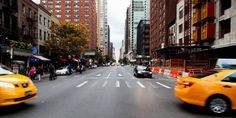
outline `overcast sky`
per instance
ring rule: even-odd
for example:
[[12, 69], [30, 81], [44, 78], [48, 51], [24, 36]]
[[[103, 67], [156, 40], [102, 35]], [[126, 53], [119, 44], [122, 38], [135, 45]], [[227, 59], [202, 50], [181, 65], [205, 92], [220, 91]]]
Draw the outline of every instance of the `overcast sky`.
[[[119, 51], [121, 47], [121, 43], [123, 39], [124, 41], [124, 33], [126, 13], [127, 7], [129, 6], [130, 2], [130, 0], [107, 0], [108, 4], [108, 23], [110, 26], [110, 34], [111, 42], [113, 42], [116, 52], [116, 58], [119, 58]], [[40, 0], [32, 0], [34, 1], [39, 4]]]

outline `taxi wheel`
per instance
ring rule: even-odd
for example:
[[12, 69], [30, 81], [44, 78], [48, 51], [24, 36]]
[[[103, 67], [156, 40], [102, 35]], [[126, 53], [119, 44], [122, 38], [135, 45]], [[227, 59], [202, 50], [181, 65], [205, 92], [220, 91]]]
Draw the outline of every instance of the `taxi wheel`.
[[213, 97], [208, 100], [207, 108], [213, 113], [216, 114], [223, 114], [227, 112], [231, 107], [230, 108], [230, 103], [228, 99], [227, 98], [218, 96], [219, 97], [215, 96], [217, 97]]

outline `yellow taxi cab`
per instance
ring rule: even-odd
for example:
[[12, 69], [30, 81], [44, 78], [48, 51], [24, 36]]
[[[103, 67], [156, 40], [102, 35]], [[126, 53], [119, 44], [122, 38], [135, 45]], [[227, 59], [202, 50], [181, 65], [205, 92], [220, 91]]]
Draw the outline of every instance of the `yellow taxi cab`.
[[176, 83], [175, 91], [175, 95], [176, 97], [184, 102], [191, 104], [208, 108], [209, 110], [210, 111], [216, 114], [221, 114], [226, 112], [230, 110], [236, 110], [236, 70], [226, 69], [222, 70], [215, 70], [206, 72], [202, 72], [198, 74], [188, 77], [180, 78]]
[[0, 106], [5, 106], [17, 104], [24, 102], [38, 98], [37, 97], [37, 89], [36, 87], [30, 79], [30, 78], [27, 77], [19, 74], [15, 74], [10, 71], [9, 70], [9, 69], [2, 65], [0, 65]]

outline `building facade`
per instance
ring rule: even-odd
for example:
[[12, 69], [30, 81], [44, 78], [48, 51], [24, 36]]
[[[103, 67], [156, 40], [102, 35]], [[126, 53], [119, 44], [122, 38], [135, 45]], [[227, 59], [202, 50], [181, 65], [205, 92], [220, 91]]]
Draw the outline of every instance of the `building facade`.
[[86, 27], [89, 33], [89, 37], [87, 41], [88, 43], [88, 48], [91, 49], [95, 49], [97, 46], [97, 22], [96, 1], [92, 0], [72, 0], [74, 1], [68, 0], [41, 0], [40, 4], [44, 6], [47, 10], [58, 18], [62, 23], [65, 22], [72, 22], [76, 24], [83, 25]]
[[150, 21], [148, 20], [141, 20], [139, 23], [139, 24], [137, 28], [137, 55], [148, 56], [149, 56], [150, 48]]
[[39, 5], [38, 8], [38, 36], [37, 40], [38, 38], [37, 44], [38, 50], [38, 54], [46, 52], [45, 45], [44, 47], [44, 42], [50, 38], [51, 30], [50, 31], [51, 25], [51, 13], [48, 11], [47, 11], [45, 7], [41, 5]]
[[149, 9], [149, 0], [132, 0], [131, 3], [131, 8], [130, 12], [131, 18], [131, 25], [130, 29], [131, 37], [130, 36], [131, 49], [133, 53], [133, 59], [135, 59], [137, 46], [137, 27], [141, 19], [142, 20], [149, 20], [150, 16], [150, 13], [148, 7]]
[[99, 11], [100, 17], [100, 28], [99, 26], [100, 30], [100, 49], [102, 50], [102, 54], [104, 55], [108, 55], [108, 47], [109, 49], [108, 44], [108, 28], [107, 13], [107, 0], [100, 0], [100, 13]]
[[159, 49], [162, 49], [169, 46], [168, 33], [170, 27], [173, 22], [175, 22], [176, 14], [176, 10], [177, 0], [171, 0], [173, 1], [167, 0], [151, 0], [150, 5], [151, 3], [150, 13], [151, 11], [150, 24], [150, 38], [151, 36], [150, 45], [151, 57], [155, 60], [158, 58], [165, 58], [165, 55], [160, 54], [156, 54]]

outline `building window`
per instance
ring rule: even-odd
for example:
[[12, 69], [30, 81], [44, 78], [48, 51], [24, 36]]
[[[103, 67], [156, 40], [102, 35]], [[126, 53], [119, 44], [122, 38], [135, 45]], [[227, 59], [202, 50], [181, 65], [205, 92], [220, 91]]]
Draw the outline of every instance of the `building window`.
[[22, 11], [24, 15], [26, 12], [26, 8], [24, 4], [22, 6]]
[[57, 18], [61, 18], [61, 15], [56, 15]]
[[179, 25], [179, 33], [182, 33], [183, 31], [183, 25], [181, 25], [183, 24]]
[[44, 16], [44, 26], [46, 26], [46, 18]]
[[61, 8], [61, 5], [56, 5], [55, 8]]
[[182, 19], [183, 17], [183, 10], [180, 10], [179, 13], [179, 19]]
[[44, 40], [46, 40], [46, 35], [47, 37], [46, 32], [46, 31], [44, 31]]
[[42, 15], [40, 15], [39, 20], [40, 24], [42, 24]]
[[42, 30], [40, 28], [39, 35], [40, 40], [42, 40]]
[[66, 18], [70, 18], [72, 16], [70, 15], [65, 15]]

